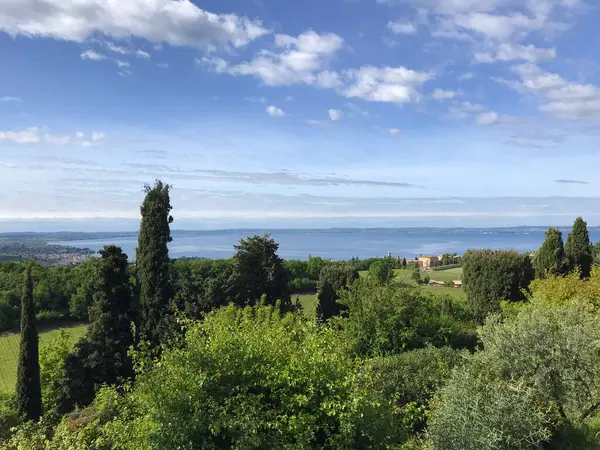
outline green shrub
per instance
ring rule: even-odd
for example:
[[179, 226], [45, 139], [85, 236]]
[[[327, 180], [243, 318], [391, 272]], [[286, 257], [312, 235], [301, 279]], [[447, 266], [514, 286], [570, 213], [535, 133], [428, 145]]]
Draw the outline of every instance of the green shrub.
[[[556, 305], [533, 298], [532, 303], [523, 306], [503, 323], [493, 316], [479, 331], [484, 350], [477, 353], [465, 368], [455, 373], [433, 402], [429, 431], [435, 449], [447, 450], [537, 448], [545, 441], [550, 448], [598, 448], [600, 441], [598, 435], [590, 436], [589, 429], [594, 429], [594, 418], [600, 405], [600, 319], [592, 305], [582, 300]], [[585, 439], [589, 440], [572, 447], [569, 441]]]

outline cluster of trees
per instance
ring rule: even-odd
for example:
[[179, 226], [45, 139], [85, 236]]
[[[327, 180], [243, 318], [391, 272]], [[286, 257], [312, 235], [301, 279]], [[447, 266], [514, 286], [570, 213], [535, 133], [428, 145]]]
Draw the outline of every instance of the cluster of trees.
[[590, 241], [586, 222], [580, 217], [576, 219], [571, 232], [568, 236], [565, 244], [563, 244], [562, 234], [558, 229], [550, 227], [547, 231], [544, 242], [534, 258], [534, 264], [536, 277], [541, 278], [554, 275], [563, 275], [578, 269], [582, 278], [589, 278], [592, 265], [594, 260], [593, 247]]
[[[366, 274], [359, 277], [357, 262], [337, 263], [312, 258], [305, 263], [284, 261], [277, 255], [278, 245], [267, 236], [242, 239], [231, 261], [169, 261], [167, 244], [170, 240], [171, 209], [168, 186], [159, 182], [145, 191], [135, 269], [127, 265], [127, 256], [116, 246], [105, 246], [90, 275], [90, 325], [85, 336], [72, 346], [65, 335], [39, 352], [36, 325], [34, 264], [26, 264], [21, 284], [21, 345], [16, 393], [11, 399], [0, 398], [0, 445], [9, 450], [255, 448], [377, 448], [455, 450], [534, 448], [598, 448], [600, 444], [600, 269], [594, 269], [583, 279], [577, 271], [565, 276], [547, 273], [533, 282], [535, 269], [530, 257], [515, 252], [471, 251], [464, 256], [464, 280], [469, 302], [427, 295], [393, 279], [393, 265], [387, 259], [371, 261]], [[318, 273], [316, 319], [300, 313], [291, 302], [291, 273], [308, 279]], [[573, 238], [571, 248], [582, 250]]]

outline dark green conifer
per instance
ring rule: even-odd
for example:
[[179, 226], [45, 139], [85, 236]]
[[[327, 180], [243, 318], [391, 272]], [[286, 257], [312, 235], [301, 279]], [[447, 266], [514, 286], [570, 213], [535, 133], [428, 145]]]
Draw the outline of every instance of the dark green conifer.
[[557, 228], [549, 227], [546, 233], [544, 242], [536, 254], [533, 262], [536, 278], [543, 278], [554, 275], [561, 275], [565, 273], [565, 252], [562, 238], [562, 234]]
[[134, 319], [132, 311], [132, 298], [129, 280], [127, 257], [118, 246], [107, 246], [100, 251], [101, 259], [95, 269], [93, 302], [90, 312], [91, 323], [86, 335], [77, 344], [73, 353], [69, 355], [65, 363], [67, 394], [63, 402], [63, 412], [70, 410], [76, 405], [85, 406], [91, 403], [98, 389], [103, 385], [113, 385], [126, 380], [133, 376], [133, 368], [131, 359], [128, 355], [128, 351], [133, 342], [132, 323]]
[[28, 420], [37, 420], [41, 417], [42, 407], [39, 356], [39, 339], [36, 324], [35, 306], [33, 296], [33, 283], [31, 266], [28, 262], [25, 272], [25, 276], [21, 306], [20, 343], [16, 392], [16, 409], [21, 416]]
[[155, 347], [165, 340], [169, 333], [169, 305], [171, 297], [171, 287], [169, 275], [169, 263], [168, 244], [171, 240], [170, 225], [174, 219], [169, 215], [172, 208], [170, 201], [170, 186], [157, 180], [154, 186], [145, 185], [146, 196], [141, 207], [141, 220], [136, 260], [137, 272], [139, 283], [140, 331], [142, 338], [147, 340]]
[[582, 278], [587, 278], [590, 276], [593, 259], [592, 250], [592, 246], [590, 241], [586, 222], [579, 216], [575, 221], [571, 233], [568, 235], [565, 247], [565, 255], [569, 271], [579, 268]]

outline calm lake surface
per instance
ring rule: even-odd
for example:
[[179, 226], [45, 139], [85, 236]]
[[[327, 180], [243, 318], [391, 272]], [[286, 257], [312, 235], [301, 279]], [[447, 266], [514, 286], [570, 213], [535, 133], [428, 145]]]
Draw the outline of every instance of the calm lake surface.
[[[394, 256], [401, 256], [411, 258], [422, 255], [438, 255], [442, 253], [455, 253], [462, 254], [469, 249], [512, 249], [520, 251], [534, 251], [542, 244], [546, 228], [495, 228], [493, 229], [346, 229], [316, 230], [248, 230], [196, 231], [173, 231], [173, 241], [169, 246], [171, 258], [186, 257], [229, 258], [235, 253], [233, 246], [238, 243], [240, 239], [257, 234], [270, 233], [272, 238], [280, 244], [279, 255], [285, 259], [306, 259], [311, 255], [340, 260], [355, 257], [364, 258], [387, 255], [388, 251]], [[60, 242], [60, 244], [99, 251], [106, 244], [120, 245], [131, 259], [135, 259], [136, 237], [115, 237], [111, 238]], [[600, 240], [600, 228], [590, 228], [590, 237], [593, 243]], [[561, 229], [565, 240], [569, 229]]]

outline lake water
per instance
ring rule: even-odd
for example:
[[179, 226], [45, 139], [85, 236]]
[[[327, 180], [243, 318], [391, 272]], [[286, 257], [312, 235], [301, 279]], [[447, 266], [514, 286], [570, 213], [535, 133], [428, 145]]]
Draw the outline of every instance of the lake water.
[[[171, 258], [186, 257], [227, 258], [234, 254], [233, 246], [241, 239], [256, 234], [270, 233], [272, 238], [279, 243], [279, 255], [285, 259], [307, 259], [309, 255], [339, 260], [355, 257], [364, 258], [387, 255], [389, 251], [394, 256], [400, 256], [409, 259], [422, 255], [438, 255], [444, 253], [455, 253], [462, 254], [469, 249], [512, 249], [525, 252], [537, 250], [543, 241], [545, 228], [515, 228], [505, 229], [365, 229], [321, 230], [240, 230], [206, 231], [173, 231], [173, 241], [169, 246]], [[61, 242], [61, 244], [82, 248], [89, 248], [96, 251], [108, 244], [118, 245], [128, 254], [129, 258], [134, 259], [138, 240], [134, 237], [116, 237], [112, 239], [99, 239]], [[590, 228], [590, 237], [593, 242], [600, 240], [600, 228]], [[564, 240], [569, 230], [562, 228]]]

